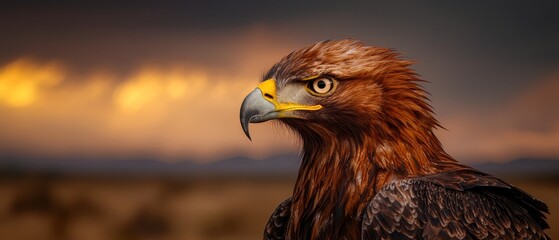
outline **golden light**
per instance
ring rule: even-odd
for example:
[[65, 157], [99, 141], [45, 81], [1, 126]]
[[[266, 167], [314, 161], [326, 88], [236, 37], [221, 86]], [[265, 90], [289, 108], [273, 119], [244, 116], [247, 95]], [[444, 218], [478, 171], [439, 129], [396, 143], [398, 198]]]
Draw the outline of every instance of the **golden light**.
[[[51, 155], [124, 156], [148, 154], [162, 160], [182, 159], [186, 156], [201, 160], [214, 159], [231, 154], [257, 157], [300, 149], [288, 131], [272, 127], [268, 124], [251, 126], [256, 140], [252, 143], [245, 139], [238, 122], [239, 106], [245, 95], [255, 87], [258, 81], [253, 71], [242, 71], [235, 75], [225, 72], [213, 72], [208, 68], [175, 65], [171, 66], [144, 66], [127, 75], [110, 70], [94, 70], [82, 72], [69, 71], [56, 61], [38, 62], [27, 59], [19, 59], [0, 67], [0, 150], [20, 149], [24, 152], [35, 152], [40, 155]], [[503, 159], [537, 150], [536, 154], [553, 156], [556, 152], [559, 135], [558, 115], [550, 115], [556, 101], [557, 77], [551, 79], [519, 96], [516, 100], [497, 109], [482, 109], [440, 119], [448, 131], [439, 132], [448, 150], [454, 155], [483, 159]], [[535, 132], [518, 128], [519, 123], [539, 124], [538, 119], [547, 118], [550, 124], [548, 132]], [[522, 115], [517, 112], [532, 113]], [[481, 120], [476, 118], [486, 116]]]
[[139, 110], [143, 107], [152, 102], [157, 101], [161, 91], [161, 76], [156, 69], [144, 69], [129, 80], [122, 84], [115, 90], [114, 97], [116, 105], [125, 111], [133, 112]]
[[12, 62], [0, 69], [0, 101], [11, 107], [24, 107], [33, 103], [38, 97], [40, 88], [53, 86], [62, 82], [65, 76], [65, 72], [60, 64], [53, 62], [40, 65], [28, 59], [23, 58]]

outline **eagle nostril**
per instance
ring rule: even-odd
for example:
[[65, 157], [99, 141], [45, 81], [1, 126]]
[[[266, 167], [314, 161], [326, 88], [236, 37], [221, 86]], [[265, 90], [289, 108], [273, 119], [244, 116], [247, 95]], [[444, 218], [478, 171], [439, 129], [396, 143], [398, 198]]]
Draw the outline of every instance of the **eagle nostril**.
[[267, 93], [264, 94], [265, 97], [270, 99], [274, 99], [274, 98], [271, 94]]

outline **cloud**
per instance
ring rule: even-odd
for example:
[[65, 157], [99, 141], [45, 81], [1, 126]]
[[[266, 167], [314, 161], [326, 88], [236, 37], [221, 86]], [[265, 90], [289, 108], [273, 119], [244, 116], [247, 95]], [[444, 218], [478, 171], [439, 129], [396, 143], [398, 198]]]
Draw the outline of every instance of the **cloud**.
[[[119, 77], [116, 73], [94, 70], [84, 74], [58, 74], [51, 62], [38, 62], [25, 59], [15, 61], [5, 66], [5, 72], [25, 73], [25, 75], [3, 74], [0, 78], [3, 94], [3, 104], [0, 108], [0, 132], [0, 151], [36, 157], [63, 157], [112, 158], [147, 157], [171, 161], [186, 158], [206, 160], [233, 154], [257, 156], [293, 149], [286, 135], [270, 134], [269, 126], [253, 126], [255, 142], [251, 143], [243, 135], [238, 118], [239, 107], [245, 94], [255, 87], [258, 78], [251, 76], [228, 76], [210, 73], [207, 69], [185, 66], [162, 66], [146, 65], [129, 74]], [[25, 100], [25, 105], [12, 99], [19, 99], [13, 91], [20, 91], [22, 85], [33, 94], [32, 100]], [[19, 78], [18, 76], [32, 76], [35, 78]], [[24, 85], [28, 81], [32, 86]]]
[[0, 102], [11, 107], [24, 107], [30, 105], [38, 98], [37, 94], [42, 88], [46, 88], [54, 86], [58, 84], [64, 79], [65, 72], [58, 62], [49, 62], [42, 65], [38, 65], [28, 59], [22, 58], [10, 63], [0, 69]]
[[[89, 158], [151, 158], [172, 161], [189, 158], [205, 161], [233, 155], [246, 155], [254, 157], [263, 157], [287, 151], [297, 152], [299, 142], [285, 129], [273, 127], [270, 123], [251, 125], [254, 142], [249, 142], [241, 130], [238, 117], [240, 104], [245, 95], [255, 87], [260, 71], [253, 69], [242, 69], [237, 72], [217, 71], [213, 68], [179, 64], [144, 64], [125, 74], [110, 70], [92, 69], [84, 71], [74, 71], [70, 66], [54, 61], [39, 61], [23, 58], [8, 63], [0, 68], [0, 152], [32, 157]], [[438, 132], [447, 150], [458, 159], [468, 161], [503, 160], [525, 156], [550, 158], [559, 156], [559, 112], [557, 108], [559, 85], [559, 73], [542, 80], [538, 79], [533, 86], [522, 90], [505, 101], [494, 104], [478, 104], [472, 107], [458, 107], [448, 108], [440, 120], [448, 130]], [[273, 56], [263, 56], [255, 53], [241, 54], [240, 61], [249, 66], [269, 66]], [[262, 38], [263, 30], [255, 29], [253, 33], [254, 38]], [[281, 50], [276, 49], [273, 55], [279, 55]], [[250, 40], [244, 48], [250, 47]], [[262, 52], [268, 51], [260, 47]]]

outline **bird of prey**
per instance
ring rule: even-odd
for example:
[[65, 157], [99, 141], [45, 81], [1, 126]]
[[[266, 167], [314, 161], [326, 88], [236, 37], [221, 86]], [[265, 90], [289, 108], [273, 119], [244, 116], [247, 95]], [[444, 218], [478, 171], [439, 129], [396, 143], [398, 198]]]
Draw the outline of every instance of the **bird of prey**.
[[240, 114], [242, 128], [250, 139], [248, 125], [275, 119], [293, 129], [302, 140], [302, 161], [292, 196], [280, 204], [270, 218], [265, 229], [264, 239], [524, 239], [549, 239], [544, 230], [549, 228], [545, 214], [549, 212], [546, 204], [515, 187], [495, 177], [462, 164], [446, 153], [433, 131], [440, 127], [428, 102], [428, 93], [418, 84], [422, 81], [410, 67], [411, 61], [404, 60], [393, 50], [370, 46], [355, 40], [345, 39], [334, 41], [324, 41], [291, 53], [282, 59], [265, 74], [262, 81], [243, 101]]

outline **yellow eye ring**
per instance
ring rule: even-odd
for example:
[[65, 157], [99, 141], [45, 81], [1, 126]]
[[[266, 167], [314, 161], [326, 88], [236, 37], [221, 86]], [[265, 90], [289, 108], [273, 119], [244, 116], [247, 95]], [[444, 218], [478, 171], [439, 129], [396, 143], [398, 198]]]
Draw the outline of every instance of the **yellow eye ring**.
[[333, 80], [328, 78], [322, 77], [324, 78], [319, 78], [309, 81], [307, 85], [307, 89], [310, 90], [311, 93], [319, 95], [323, 95], [328, 93], [332, 91], [334, 87], [335, 84]]

